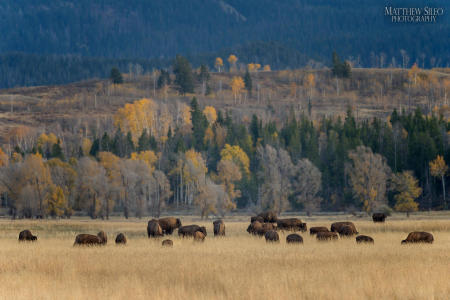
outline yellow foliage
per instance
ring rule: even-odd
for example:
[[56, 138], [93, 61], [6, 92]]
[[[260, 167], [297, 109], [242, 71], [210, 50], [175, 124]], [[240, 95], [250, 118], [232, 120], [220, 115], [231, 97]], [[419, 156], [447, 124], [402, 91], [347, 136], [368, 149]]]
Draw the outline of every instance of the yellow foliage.
[[232, 92], [235, 98], [241, 93], [245, 86], [244, 80], [241, 78], [243, 77], [235, 76], [232, 79], [231, 84]]
[[57, 216], [59, 217], [63, 215], [65, 210], [67, 206], [67, 201], [64, 193], [62, 188], [58, 186], [53, 186], [50, 193], [49, 197], [47, 200], [47, 213], [51, 216]]
[[430, 168], [430, 172], [432, 176], [437, 177], [444, 177], [448, 170], [448, 166], [447, 166], [445, 161], [443, 157], [439, 155], [438, 155], [435, 160], [431, 161], [429, 164]]
[[233, 161], [236, 165], [240, 167], [242, 172], [246, 173], [244, 174], [249, 174], [249, 164], [250, 162], [248, 157], [246, 153], [237, 145], [231, 146], [227, 143], [224, 148], [222, 150], [220, 154], [221, 156], [221, 160], [226, 161], [224, 160], [229, 160]]
[[83, 138], [81, 147], [83, 152], [83, 156], [84, 154], [85, 156], [89, 155], [90, 150], [92, 146], [92, 142], [91, 140], [87, 138]]
[[219, 73], [222, 66], [223, 66], [223, 62], [222, 58], [218, 57], [215, 60], [215, 65], [216, 69], [218, 69]]
[[270, 65], [265, 65], [263, 69], [265, 71], [271, 71], [271, 69]]
[[4, 153], [2, 149], [0, 147], [0, 167], [6, 166], [8, 163], [8, 156]]
[[309, 73], [306, 77], [306, 83], [307, 87], [311, 88], [315, 86], [315, 75], [311, 73]]
[[235, 65], [238, 59], [234, 54], [232, 54], [228, 57], [228, 61], [230, 65]]
[[210, 125], [211, 124], [215, 122], [217, 118], [217, 114], [215, 108], [212, 106], [206, 106], [204, 110], [203, 109], [203, 113], [207, 119]]
[[413, 80], [414, 86], [417, 82], [417, 76], [420, 71], [420, 70], [416, 63], [414, 63], [414, 64], [408, 72], [408, 77], [409, 77], [412, 82]]
[[212, 142], [214, 139], [214, 133], [212, 129], [210, 128], [212, 127], [208, 127], [205, 132], [204, 141], [205, 143], [210, 142]]
[[150, 150], [146, 150], [148, 151], [142, 151], [138, 153], [137, 152], [133, 152], [131, 155], [131, 159], [134, 160], [140, 160], [146, 163], [152, 172], [153, 172], [155, 163], [158, 159], [158, 158], [154, 152]]

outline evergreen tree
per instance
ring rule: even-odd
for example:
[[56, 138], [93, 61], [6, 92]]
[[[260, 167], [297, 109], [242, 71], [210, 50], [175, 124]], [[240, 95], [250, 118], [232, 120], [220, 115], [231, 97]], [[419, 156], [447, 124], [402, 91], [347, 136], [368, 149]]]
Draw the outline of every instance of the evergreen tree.
[[173, 71], [175, 75], [175, 83], [178, 87], [178, 91], [183, 95], [187, 93], [194, 93], [194, 82], [191, 65], [187, 59], [181, 55], [177, 55], [174, 62], [173, 67]]
[[197, 151], [203, 150], [204, 146], [204, 138], [206, 129], [208, 126], [208, 122], [206, 117], [198, 106], [197, 99], [194, 97], [191, 102], [191, 116], [193, 131], [193, 145]]
[[100, 146], [100, 151], [109, 152], [111, 151], [111, 141], [107, 133], [108, 132], [104, 132], [104, 134], [101, 139]]
[[110, 75], [110, 80], [111, 80], [113, 84], [119, 84], [123, 83], [123, 78], [121, 73], [117, 67], [113, 67], [111, 70]]
[[52, 148], [51, 157], [54, 158], [58, 158], [63, 161], [65, 160], [65, 159], [60, 143], [60, 139], [58, 139], [57, 143], [53, 144]]
[[135, 152], [135, 148], [134, 143], [133, 141], [131, 132], [129, 131], [127, 134], [125, 144], [125, 156], [128, 157], [130, 156], [132, 152]]
[[100, 149], [100, 141], [97, 137], [92, 144], [91, 148], [89, 153], [90, 155], [95, 157], [99, 151]]
[[148, 134], [146, 129], [145, 128], [138, 140], [138, 149], [136, 149], [140, 152], [143, 151], [150, 150], [151, 146], [150, 145], [150, 138]]
[[245, 87], [248, 92], [248, 93], [251, 98], [252, 90], [252, 81], [249, 71], [247, 70], [244, 77], [244, 81]]

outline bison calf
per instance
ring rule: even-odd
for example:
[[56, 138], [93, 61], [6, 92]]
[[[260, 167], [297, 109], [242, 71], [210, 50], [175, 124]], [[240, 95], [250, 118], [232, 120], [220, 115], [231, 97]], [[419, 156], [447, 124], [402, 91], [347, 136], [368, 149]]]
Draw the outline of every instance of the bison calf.
[[286, 243], [290, 244], [293, 243], [303, 243], [303, 239], [300, 235], [296, 234], [291, 234], [286, 237]]
[[117, 244], [126, 244], [127, 242], [127, 240], [124, 234], [123, 233], [119, 233], [116, 237], [115, 242]]
[[173, 241], [169, 239], [164, 240], [162, 242], [162, 246], [167, 247], [173, 247]]
[[205, 235], [200, 231], [196, 231], [194, 234], [194, 241], [201, 242], [203, 242], [205, 238]]
[[106, 245], [107, 241], [107, 237], [105, 233], [101, 230], [97, 235], [97, 236], [89, 234], [81, 234], [77, 235], [75, 240], [74, 245]]
[[19, 233], [19, 237], [18, 240], [21, 241], [36, 241], [37, 239], [37, 237], [33, 235], [32, 234], [30, 230], [24, 230]]
[[336, 232], [318, 232], [316, 235], [317, 240], [322, 241], [333, 240], [337, 240], [338, 238], [338, 236]]
[[433, 235], [431, 233], [425, 232], [410, 232], [406, 239], [401, 242], [402, 244], [413, 243], [433, 243], [434, 239]]
[[213, 226], [214, 236], [225, 236], [225, 225], [223, 221], [224, 220], [217, 220], [213, 222]]
[[279, 236], [277, 232], [273, 230], [270, 230], [266, 232], [264, 236], [265, 236], [266, 243], [267, 242], [279, 242]]
[[359, 243], [369, 243], [373, 244], [374, 243], [374, 239], [372, 237], [364, 235], [360, 235], [356, 237], [356, 242]]

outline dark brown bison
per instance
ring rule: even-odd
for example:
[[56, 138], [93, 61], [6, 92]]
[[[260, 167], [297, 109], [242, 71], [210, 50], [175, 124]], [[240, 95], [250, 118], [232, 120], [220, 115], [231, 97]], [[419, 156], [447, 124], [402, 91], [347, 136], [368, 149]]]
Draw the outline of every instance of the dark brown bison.
[[158, 219], [158, 222], [161, 227], [163, 234], [171, 235], [175, 229], [176, 229], [182, 226], [181, 221], [179, 218], [169, 217], [164, 217], [166, 218], [162, 218]]
[[203, 226], [201, 227], [197, 225], [186, 225], [188, 226], [183, 226], [178, 229], [178, 235], [184, 237], [189, 236], [193, 237], [195, 233], [196, 232], [198, 231], [203, 233], [205, 237], [207, 235], [206, 228]]
[[313, 235], [318, 233], [319, 232], [329, 232], [328, 228], [324, 227], [311, 227], [310, 230], [310, 235]]
[[356, 242], [359, 243], [372, 243], [372, 244], [374, 243], [374, 239], [372, 237], [364, 235], [360, 235], [356, 237]]
[[[275, 212], [271, 211], [266, 211], [268, 212], [263, 212], [254, 217], [251, 218], [251, 222], [255, 221], [259, 221], [262, 223], [266, 222], [273, 223], [277, 222], [277, 215]], [[264, 222], [261, 222], [262, 221]]]
[[335, 232], [318, 232], [316, 235], [317, 240], [322, 241], [333, 240], [337, 240], [338, 238], [338, 234]]
[[386, 216], [387, 218], [386, 214], [382, 213], [374, 213], [372, 216], [373, 222], [385, 222]]
[[217, 220], [213, 222], [213, 226], [214, 236], [225, 236], [225, 225], [223, 221], [224, 220]]
[[300, 219], [296, 218], [288, 218], [286, 219], [278, 219], [276, 223], [277, 223], [277, 228], [281, 230], [298, 231], [306, 231], [306, 223], [302, 223], [302, 221]]
[[123, 233], [119, 233], [116, 237], [115, 242], [117, 244], [126, 244], [127, 242], [127, 240], [124, 234]]
[[351, 226], [356, 233], [358, 233], [355, 226], [352, 222], [336, 222], [331, 225], [331, 232], [339, 232], [341, 227], [346, 226]]
[[431, 233], [425, 232], [412, 232], [410, 233], [409, 233], [406, 239], [401, 242], [402, 244], [413, 243], [433, 243], [434, 239], [433, 235]]
[[353, 226], [345, 225], [341, 227], [340, 227], [338, 232], [341, 237], [347, 237], [352, 236], [358, 234], [358, 232], [356, 232], [356, 230]]
[[33, 235], [32, 234], [30, 230], [24, 230], [19, 233], [19, 237], [18, 240], [21, 241], [36, 241], [37, 239], [37, 237]]
[[268, 231], [277, 229], [277, 225], [273, 223], [261, 223], [257, 221], [255, 221], [248, 226], [247, 230], [250, 234], [262, 236]]
[[173, 247], [173, 241], [169, 239], [164, 240], [162, 242], [162, 246], [167, 247]]
[[158, 220], [153, 219], [148, 222], [147, 231], [148, 237], [150, 238], [163, 236], [163, 232]]
[[106, 245], [107, 241], [107, 237], [105, 233], [101, 230], [97, 235], [97, 236], [89, 234], [81, 234], [77, 235], [75, 240], [74, 245], [91, 245], [89, 246], [96, 245]]
[[194, 241], [203, 242], [205, 238], [205, 235], [200, 231], [196, 231], [194, 234]]
[[268, 242], [279, 242], [279, 236], [277, 232], [273, 230], [270, 230], [266, 232], [264, 236], [267, 243]]
[[286, 237], [286, 243], [290, 244], [291, 243], [303, 243], [303, 239], [300, 235], [296, 234], [291, 234]]

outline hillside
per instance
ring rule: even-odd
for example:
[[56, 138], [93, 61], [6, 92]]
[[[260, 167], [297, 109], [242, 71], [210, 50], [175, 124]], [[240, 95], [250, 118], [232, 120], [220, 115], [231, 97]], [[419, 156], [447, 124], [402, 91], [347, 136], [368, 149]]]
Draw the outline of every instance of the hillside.
[[[29, 80], [14, 77], [1, 79], [0, 86], [11, 87], [21, 85], [52, 84], [105, 76], [98, 68], [93, 68], [87, 75], [72, 68], [71, 72], [80, 72], [79, 76], [68, 77], [61, 70], [78, 62], [89, 65], [85, 58], [96, 59], [105, 67], [111, 64], [103, 58], [126, 59], [170, 59], [177, 54], [187, 55], [196, 66], [201, 63], [212, 64], [212, 58], [236, 52], [244, 64], [251, 61], [272, 65], [273, 69], [296, 68], [303, 66], [310, 60], [329, 65], [331, 53], [335, 50], [346, 59], [352, 60], [355, 66], [372, 67], [400, 66], [406, 58], [408, 67], [417, 61], [421, 67], [446, 67], [449, 63], [449, 45], [450, 25], [448, 13], [441, 16], [435, 24], [392, 24], [384, 15], [384, 3], [376, 0], [353, 1], [349, 0], [330, 1], [326, 0], [228, 0], [152, 1], [132, 0], [124, 2], [117, 0], [100, 1], [82, 0], [44, 1], [22, 0], [6, 0], [0, 2], [0, 28], [2, 35], [0, 42], [1, 63], [0, 70], [11, 73], [24, 73], [25, 79], [38, 70]], [[409, 0], [408, 6], [432, 6], [448, 8], [448, 1]], [[40, 78], [53, 71], [61, 74], [50, 80], [44, 81]], [[16, 58], [9, 56], [12, 52], [38, 55]], [[42, 61], [51, 63], [52, 68], [42, 69]], [[126, 65], [118, 61], [118, 65], [123, 66], [122, 71], [126, 71]], [[144, 64], [145, 71], [149, 71], [156, 63], [146, 69]], [[17, 70], [16, 65], [26, 66]]]

